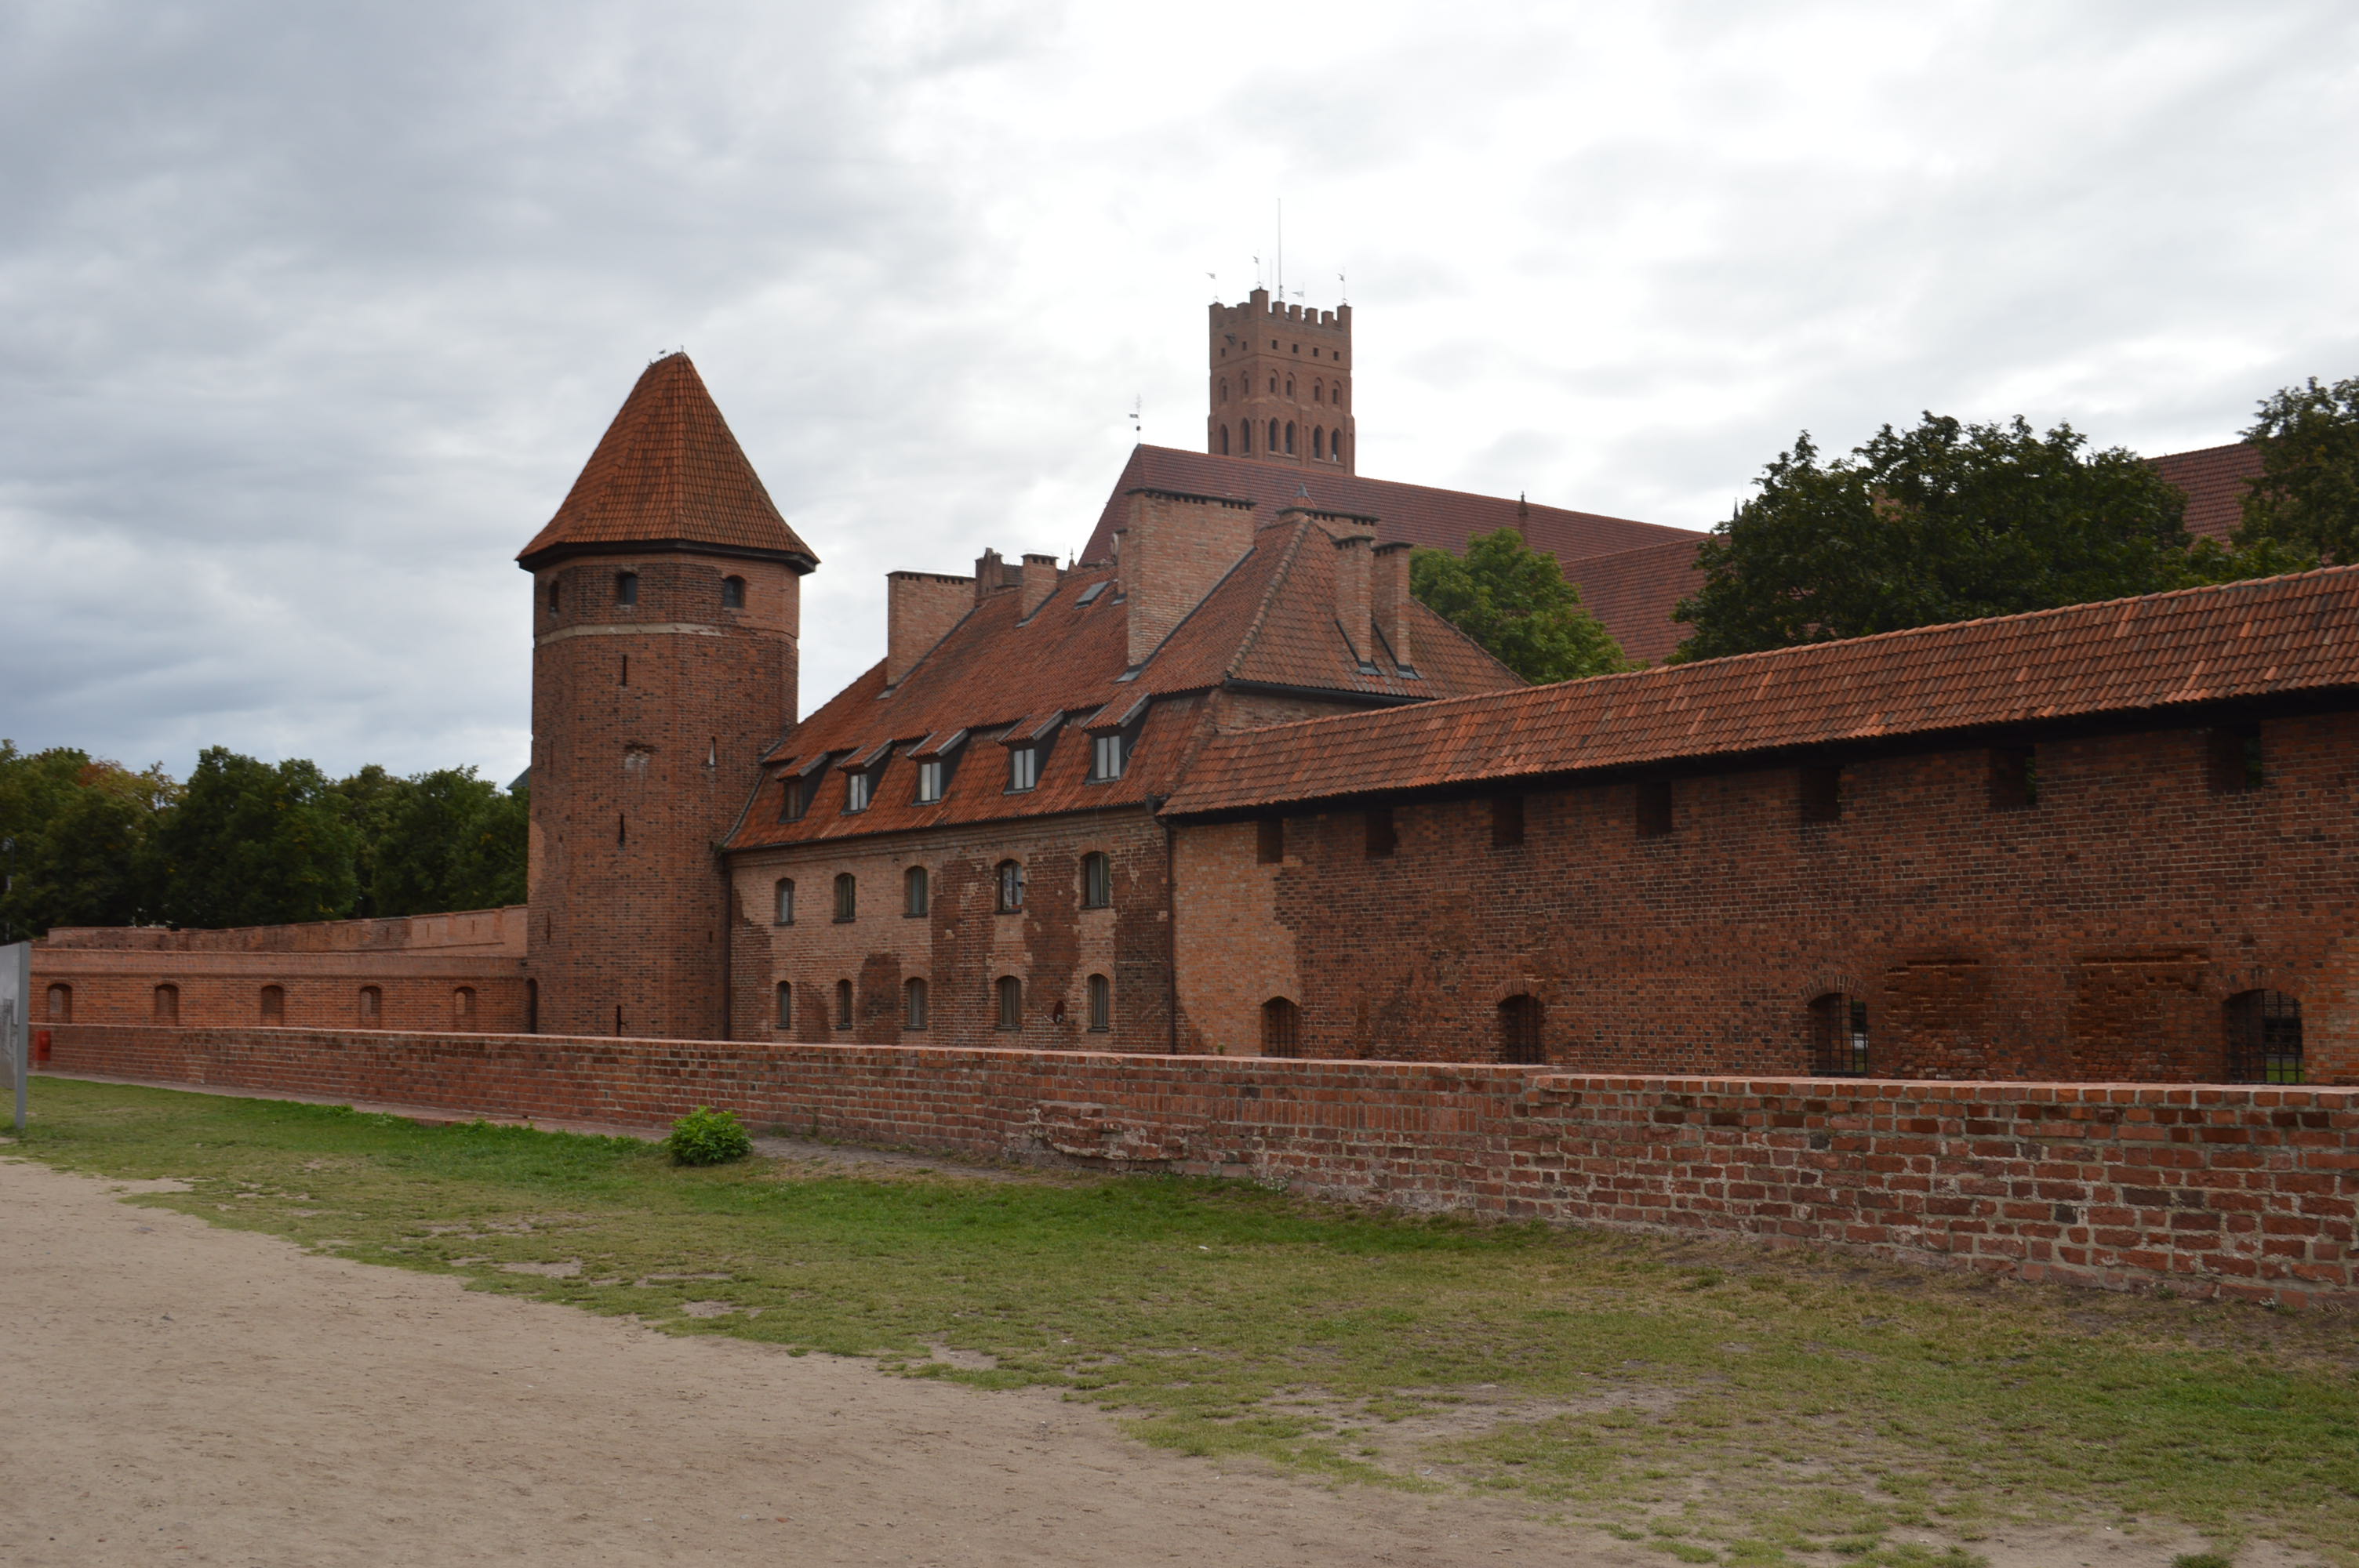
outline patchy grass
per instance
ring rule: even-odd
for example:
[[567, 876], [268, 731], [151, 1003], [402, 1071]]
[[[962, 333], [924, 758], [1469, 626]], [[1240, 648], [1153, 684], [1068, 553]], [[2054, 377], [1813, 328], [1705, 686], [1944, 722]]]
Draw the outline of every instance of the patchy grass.
[[1049, 1384], [1120, 1412], [1145, 1440], [1201, 1455], [1251, 1455], [1333, 1480], [1506, 1493], [1697, 1563], [1868, 1563], [1886, 1568], [1973, 1568], [1972, 1544], [1994, 1520], [2040, 1518], [2192, 1526], [2228, 1548], [2258, 1535], [2359, 1563], [2359, 1354], [2346, 1316], [2093, 1294], [1696, 1242], [1358, 1213], [1233, 1184], [1149, 1178], [973, 1181], [950, 1168], [847, 1173], [769, 1161], [683, 1169], [654, 1144], [484, 1126], [429, 1127], [334, 1108], [42, 1079], [25, 1153], [64, 1168], [122, 1178], [180, 1177], [190, 1190], [135, 1199], [372, 1262], [468, 1275], [473, 1286], [642, 1317], [677, 1335], [721, 1335], [877, 1360], [889, 1369], [994, 1388]]

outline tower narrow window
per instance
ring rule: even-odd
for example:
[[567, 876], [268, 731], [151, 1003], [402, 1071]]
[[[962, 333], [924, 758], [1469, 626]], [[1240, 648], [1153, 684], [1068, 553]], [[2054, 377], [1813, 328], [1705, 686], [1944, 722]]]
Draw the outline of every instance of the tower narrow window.
[[843, 872], [837, 875], [833, 881], [834, 903], [833, 919], [837, 923], [850, 923], [856, 919], [856, 880], [853, 873]]
[[179, 993], [176, 984], [165, 983], [153, 988], [153, 1018], [155, 1022], [165, 1025], [178, 1025]]
[[637, 573], [625, 571], [616, 574], [614, 580], [614, 593], [616, 604], [627, 607], [636, 606], [638, 600], [639, 579]]
[[1989, 805], [1993, 810], [2017, 810], [2037, 806], [2038, 798], [2038, 781], [2035, 750], [2029, 746], [1993, 748], [1988, 754]]
[[1371, 859], [1389, 857], [1394, 854], [1397, 844], [1397, 828], [1393, 808], [1389, 806], [1372, 807], [1364, 813], [1364, 845], [1366, 856]]
[[929, 874], [925, 867], [910, 866], [904, 872], [905, 903], [905, 916], [919, 917], [928, 915], [929, 908]]
[[1022, 1026], [1022, 985], [1020, 979], [1013, 976], [1006, 976], [995, 982], [996, 1028], [1003, 1031], [1019, 1031]]
[[1799, 802], [1800, 820], [1806, 824], [1826, 824], [1839, 821], [1843, 814], [1842, 770], [1838, 765], [1814, 764], [1800, 768], [1799, 777]]
[[777, 1029], [790, 1029], [793, 1025], [793, 987], [789, 981], [779, 980], [775, 984], [775, 999], [776, 1002], [775, 1023]]
[[1867, 1002], [1838, 991], [1820, 995], [1810, 1004], [1813, 1075], [1823, 1076], [1865, 1076], [1870, 1069]]
[[1521, 993], [1506, 998], [1498, 1004], [1499, 1062], [1510, 1064], [1546, 1064], [1547, 1057], [1543, 1038], [1545, 1006], [1538, 998]]
[[1311, 433], [1311, 454], [1315, 460], [1323, 460], [1324, 452], [1324, 438], [1323, 427], [1314, 427]]
[[[1268, 450], [1274, 453], [1279, 449], [1281, 436], [1281, 426], [1279, 421], [1274, 419], [1269, 422]], [[1273, 382], [1273, 392], [1276, 387]]]
[[1300, 1054], [1300, 1009], [1291, 1000], [1280, 996], [1266, 1000], [1261, 1010], [1261, 1033], [1262, 1055], [1277, 1057], [1294, 1057]]
[[381, 988], [373, 985], [361, 987], [358, 995], [358, 1017], [361, 1027], [376, 1028], [382, 1021], [383, 1000]]
[[1112, 877], [1110, 858], [1103, 852], [1093, 851], [1084, 855], [1082, 863], [1082, 903], [1083, 908], [1106, 908], [1112, 904]]
[[630, 684], [630, 663], [628, 654], [620, 654], [620, 672], [618, 684], [626, 688]]
[[262, 987], [259, 1000], [259, 1022], [264, 1026], [279, 1026], [285, 1022], [285, 989], [276, 983]]
[[794, 925], [795, 910], [795, 884], [792, 879], [780, 878], [774, 883], [774, 923], [780, 925]]
[[475, 1025], [477, 994], [473, 988], [462, 986], [455, 989], [452, 994], [452, 1028], [458, 1031], [471, 1031]]
[[1220, 426], [1218, 436], [1221, 455], [1230, 455], [1231, 434], [1224, 422]]
[[745, 580], [742, 578], [734, 575], [724, 578], [722, 587], [722, 604], [725, 610], [744, 610], [745, 603]]
[[2229, 1079], [2236, 1083], [2298, 1084], [2303, 1082], [2301, 1005], [2297, 998], [2276, 990], [2249, 990], [2231, 998], [2226, 1004]]
[[1088, 1029], [1093, 1032], [1101, 1033], [1109, 1031], [1111, 1026], [1111, 981], [1104, 974], [1092, 974], [1087, 980]]
[[2241, 794], [2262, 788], [2267, 782], [2261, 733], [2257, 724], [2218, 728], [2209, 732], [2207, 747], [2207, 769], [2209, 787], [2212, 794]]
[[1636, 829], [1639, 838], [1657, 838], [1668, 836], [1673, 831], [1673, 803], [1672, 787], [1669, 780], [1642, 780], [1636, 785]]
[[1525, 798], [1520, 794], [1493, 796], [1491, 817], [1491, 841], [1494, 848], [1519, 847], [1525, 840]]
[[552, 580], [549, 587], [547, 598], [548, 610], [552, 618], [557, 616], [561, 611], [561, 583]]
[[1250, 455], [1253, 449], [1252, 425], [1250, 421], [1240, 422], [1238, 428], [1241, 455]]
[[1285, 395], [1288, 399], [1293, 399], [1296, 395], [1296, 389], [1293, 378], [1289, 376], [1286, 379]]
[[1272, 816], [1260, 819], [1256, 822], [1256, 864], [1279, 864], [1283, 862], [1285, 852], [1285, 829], [1283, 817]]
[[853, 983], [849, 979], [838, 980], [835, 987], [835, 1026], [839, 1028], [851, 1028], [854, 1021], [854, 992]]
[[928, 983], [924, 979], [912, 978], [904, 984], [905, 1006], [904, 1027], [909, 1030], [925, 1030], [928, 1026]]
[[1284, 450], [1287, 455], [1294, 455], [1296, 449], [1296, 430], [1293, 422], [1288, 422], [1284, 428]]
[[999, 863], [996, 869], [996, 908], [999, 913], [1019, 913], [1024, 905], [1026, 888], [1025, 870], [1021, 863], [1012, 859]]

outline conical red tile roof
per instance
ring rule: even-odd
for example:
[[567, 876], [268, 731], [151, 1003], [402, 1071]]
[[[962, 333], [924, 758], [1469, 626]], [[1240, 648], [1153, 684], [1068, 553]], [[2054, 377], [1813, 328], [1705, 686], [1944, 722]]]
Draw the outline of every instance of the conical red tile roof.
[[528, 569], [549, 558], [618, 546], [709, 548], [720, 553], [784, 557], [802, 571], [815, 568], [818, 558], [781, 517], [687, 354], [674, 352], [648, 366], [604, 434], [556, 514], [517, 557]]

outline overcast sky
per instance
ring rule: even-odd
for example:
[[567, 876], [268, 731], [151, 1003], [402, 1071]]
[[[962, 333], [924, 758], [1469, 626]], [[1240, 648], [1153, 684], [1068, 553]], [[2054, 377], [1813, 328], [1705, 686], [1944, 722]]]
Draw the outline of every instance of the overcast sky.
[[1921, 410], [2074, 424], [2099, 441], [2154, 453], [2229, 441], [2273, 387], [2359, 369], [2359, 7], [2326, 4], [1218, 5], [364, 4], [0, 1], [0, 736], [187, 770], [201, 745], [407, 772], [469, 762], [505, 781], [527, 756], [528, 583], [511, 557], [546, 519], [648, 359], [686, 346], [779, 505], [823, 561], [806, 584], [802, 699], [806, 712], [882, 654], [882, 572], [969, 569], [977, 552], [1078, 548], [1133, 439], [1201, 445], [1205, 303], [1274, 273], [1282, 197], [1287, 288], [1355, 306], [1360, 471], [1708, 528], [1799, 428], [1838, 450]]

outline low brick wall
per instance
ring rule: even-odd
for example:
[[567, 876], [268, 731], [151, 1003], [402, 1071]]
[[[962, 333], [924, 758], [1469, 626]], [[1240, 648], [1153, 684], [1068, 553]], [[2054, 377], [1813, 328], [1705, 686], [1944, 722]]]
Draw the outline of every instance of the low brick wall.
[[436, 1033], [69, 1025], [50, 1029], [52, 1070], [400, 1103], [487, 1114], [657, 1126], [700, 1104], [733, 1109], [755, 1128], [1039, 1162], [1241, 1176], [1316, 1195], [1427, 1211], [1470, 1210], [1611, 1227], [1738, 1235], [1793, 1245], [1829, 1245], [2022, 1277], [2267, 1300], [2359, 1302], [2359, 1089], [1578, 1076], [1541, 1067]]

